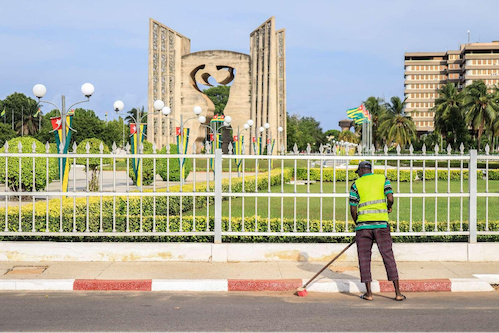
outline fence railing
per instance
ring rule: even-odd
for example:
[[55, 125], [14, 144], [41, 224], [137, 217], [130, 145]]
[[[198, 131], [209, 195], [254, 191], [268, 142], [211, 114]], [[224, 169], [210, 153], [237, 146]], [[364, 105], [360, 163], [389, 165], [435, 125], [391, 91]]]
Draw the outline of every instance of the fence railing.
[[[0, 236], [7, 236], [208, 236], [220, 243], [224, 237], [256, 236], [277, 237], [354, 236], [354, 224], [350, 217], [349, 194], [359, 160], [370, 160], [376, 173], [381, 173], [391, 180], [395, 202], [390, 218], [394, 236], [467, 236], [470, 242], [476, 242], [479, 235], [499, 235], [499, 155], [478, 155], [476, 151], [440, 154], [437, 148], [433, 154], [407, 154], [355, 155], [341, 156], [333, 154], [242, 155], [224, 154], [219, 149], [212, 154], [159, 154], [155, 151], [148, 154], [133, 155], [74, 153], [65, 154], [4, 152], [0, 154], [0, 215]], [[186, 161], [187, 179], [179, 179], [179, 161]], [[135, 175], [132, 169], [132, 160], [140, 156], [140, 175]], [[59, 174], [67, 158], [67, 185]], [[142, 185], [136, 187], [134, 179], [141, 177]]]

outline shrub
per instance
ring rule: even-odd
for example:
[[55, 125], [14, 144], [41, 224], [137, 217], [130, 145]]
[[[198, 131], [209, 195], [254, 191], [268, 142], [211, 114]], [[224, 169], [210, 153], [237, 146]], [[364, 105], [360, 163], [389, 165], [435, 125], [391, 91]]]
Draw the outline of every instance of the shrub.
[[[153, 163], [153, 158], [140, 158], [137, 160], [142, 162], [142, 185], [150, 185], [153, 181], [155, 176], [154, 172]], [[132, 157], [138, 156], [133, 154], [129, 159], [129, 176], [132, 180], [134, 185], [136, 185], [137, 181], [133, 170], [133, 166]], [[151, 143], [147, 141], [143, 141], [144, 151], [143, 149], [143, 154], [152, 154], [153, 152]]]
[[[329, 168], [323, 168], [323, 181], [328, 182], [333, 182], [336, 178], [336, 181], [346, 181], [346, 170], [342, 169], [337, 169], [335, 174], [333, 169]], [[411, 175], [410, 171], [406, 170], [400, 170], [397, 175], [397, 170], [388, 169], [386, 173], [387, 177], [390, 181], [396, 181], [398, 177], [400, 181], [405, 182], [410, 181]], [[310, 168], [310, 180], [320, 181], [320, 168]], [[306, 180], [307, 178], [307, 168], [297, 168], [297, 179]], [[356, 168], [352, 168], [352, 169], [348, 171], [348, 181], [356, 180], [358, 176], [355, 172]], [[377, 169], [379, 170], [374, 170], [374, 173], [379, 174], [384, 174], [385, 170], [381, 170]], [[412, 176], [413, 180], [417, 179], [416, 178], [416, 171], [413, 171]]]
[[[166, 158], [162, 157], [157, 160], [157, 172], [161, 177], [165, 181], [180, 181], [180, 164], [178, 158]], [[192, 162], [190, 158], [185, 158], [184, 161], [185, 169], [185, 173], [184, 178], [185, 180], [191, 171], [192, 167]], [[173, 144], [170, 144], [170, 154], [177, 154], [177, 145]], [[160, 150], [159, 154], [163, 156], [166, 154], [166, 146]], [[167, 174], [169, 170], [169, 175]]]
[[491, 180], [499, 180], [499, 170], [489, 170], [488, 173], [488, 179]]
[[[437, 170], [437, 174], [438, 180], [446, 180], [449, 178], [449, 174], [447, 170]], [[450, 170], [450, 180], [461, 180], [461, 171], [459, 170]], [[435, 180], [435, 173], [434, 169], [432, 170], [427, 170], [429, 169], [425, 170], [425, 180]], [[468, 172], [467, 170], [463, 170], [463, 180], [468, 180]], [[483, 172], [479, 170], [477, 172], [477, 178], [479, 179], [483, 178]], [[418, 178], [421, 179], [423, 178], [423, 173], [422, 169], [417, 171], [418, 175]]]
[[[89, 191], [98, 191], [99, 187], [98, 180], [98, 172], [101, 164], [107, 164], [111, 163], [111, 158], [99, 158], [76, 158], [76, 164], [80, 165], [84, 165], [86, 169], [88, 164], [89, 170], [86, 170], [91, 172], [91, 178], [89, 182]], [[96, 138], [84, 139], [78, 146], [76, 150], [78, 154], [83, 154], [87, 153], [86, 147], [88, 142], [89, 148], [89, 154], [100, 154], [100, 145], [103, 144], [103, 154], [109, 154], [110, 152], [108, 146], [104, 144], [102, 140]]]
[[[86, 231], [87, 209], [87, 199], [88, 201], [88, 215], [89, 225], [97, 226], [97, 231], [99, 230], [100, 216], [101, 212], [108, 228], [112, 222], [113, 210], [116, 215], [117, 230], [126, 231], [126, 221], [128, 216], [129, 223], [137, 223], [141, 216], [145, 219], [151, 219], [154, 214], [159, 220], [168, 221], [174, 215], [179, 215], [181, 211], [187, 211], [192, 209], [194, 204], [196, 208], [206, 207], [207, 204], [213, 204], [215, 198], [196, 196], [195, 202], [192, 196], [174, 196], [141, 197], [131, 196], [127, 202], [127, 197], [116, 197], [116, 209], [114, 209], [113, 197], [103, 196], [101, 209], [99, 197], [80, 197], [75, 199], [74, 204], [72, 198], [63, 198], [63, 207], [61, 215], [60, 208], [60, 198], [49, 200], [48, 210], [49, 220], [49, 231], [59, 231], [59, 219], [62, 214], [64, 231], [73, 231], [73, 220], [75, 224], [75, 231]], [[47, 210], [46, 201], [35, 203], [35, 229], [39, 231], [45, 231]], [[256, 183], [254, 178], [245, 180], [244, 187], [246, 192], [254, 192], [257, 185], [259, 189], [267, 189], [269, 182], [268, 174], [262, 173]], [[230, 185], [228, 179], [222, 179], [222, 192], [242, 192], [243, 185], [242, 178], [233, 178]], [[33, 205], [22, 206], [22, 231], [32, 230]], [[8, 207], [9, 230], [17, 231], [19, 227], [19, 207]], [[281, 183], [281, 169], [271, 171], [270, 180], [270, 186]], [[214, 183], [199, 182], [195, 184], [197, 192], [206, 192], [207, 185], [213, 191]], [[193, 192], [193, 184], [189, 184], [182, 187], [182, 192]], [[290, 181], [290, 170], [283, 170], [284, 182]], [[170, 187], [170, 192], [180, 192], [180, 185]], [[0, 231], [5, 229], [5, 219], [0, 219]], [[5, 216], [5, 207], [1, 207], [0, 216]], [[167, 189], [159, 189], [158, 193], [165, 192]], [[144, 192], [152, 192], [152, 190], [144, 190]], [[91, 232], [96, 230], [90, 228]]]
[[[23, 191], [33, 191], [34, 186], [36, 191], [45, 189], [47, 184], [58, 178], [59, 168], [59, 158], [48, 158], [48, 181], [47, 178], [47, 158], [43, 157], [34, 158], [35, 162], [35, 172], [33, 175], [33, 158], [29, 157], [21, 158], [21, 176], [19, 173], [19, 158], [10, 156], [7, 160], [8, 166], [8, 173], [6, 177], [6, 158], [0, 158], [0, 181], [4, 182], [7, 178], [7, 185], [14, 191], [22, 190]], [[8, 153], [19, 153], [18, 144], [21, 143], [22, 147], [22, 153], [32, 153], [32, 148], [33, 142], [36, 146], [35, 153], [46, 153], [46, 147], [39, 141], [31, 137], [24, 136], [12, 139], [7, 142], [9, 147]], [[0, 151], [5, 153], [5, 145]], [[57, 153], [50, 148], [50, 153]], [[33, 184], [33, 177], [35, 181], [35, 187]]]

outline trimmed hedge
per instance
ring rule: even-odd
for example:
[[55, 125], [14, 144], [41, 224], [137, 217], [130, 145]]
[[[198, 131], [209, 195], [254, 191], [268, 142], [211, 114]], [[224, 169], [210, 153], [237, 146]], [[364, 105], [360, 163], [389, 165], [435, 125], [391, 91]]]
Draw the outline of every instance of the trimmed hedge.
[[[130, 220], [137, 220], [140, 216], [140, 207], [142, 207], [142, 215], [152, 217], [154, 209], [154, 202], [156, 208], [155, 212], [157, 217], [172, 215], [179, 215], [182, 206], [182, 211], [192, 210], [194, 204], [196, 208], [201, 208], [214, 203], [214, 196], [206, 197], [197, 196], [194, 201], [193, 196], [183, 196], [180, 203], [180, 196], [170, 197], [129, 197], [128, 211], [126, 197], [116, 197], [116, 215], [121, 224], [128, 214]], [[100, 225], [100, 197], [84, 197], [75, 199], [76, 231], [86, 231], [87, 201], [88, 199], [88, 215], [89, 223]], [[60, 199], [51, 199], [49, 203], [49, 231], [58, 231], [60, 218]], [[73, 198], [63, 198], [63, 231], [71, 231], [73, 223]], [[45, 201], [41, 201], [35, 204], [35, 231], [45, 231], [45, 223], [47, 211]], [[254, 192], [257, 185], [259, 189], [268, 189], [268, 173], [262, 173], [258, 178], [257, 184], [254, 177], [245, 180], [244, 186], [245, 192]], [[21, 208], [23, 231], [32, 231], [33, 205], [26, 205]], [[222, 179], [222, 192], [242, 192], [243, 186], [242, 178], [233, 178], [229, 187], [229, 179]], [[106, 196], [102, 197], [102, 208], [103, 220], [112, 220], [113, 212], [113, 197]], [[19, 220], [19, 207], [8, 207], [9, 230], [17, 231]], [[270, 173], [270, 186], [281, 184], [281, 169], [276, 169]], [[196, 186], [196, 192], [206, 192], [207, 186], [206, 182], [198, 182]], [[182, 186], [182, 192], [193, 192], [193, 183]], [[284, 182], [288, 182], [291, 178], [291, 170], [284, 170]], [[170, 192], [180, 192], [180, 185], [170, 187]], [[0, 219], [0, 230], [5, 229], [5, 219]], [[5, 209], [3, 206], [0, 210], [0, 216], [5, 216]], [[208, 184], [210, 190], [214, 190], [214, 181]], [[166, 192], [166, 189], [160, 189], [155, 192]], [[152, 192], [152, 190], [144, 190], [144, 192]]]
[[[400, 170], [397, 175], [397, 170], [389, 169], [386, 172], [387, 176], [390, 181], [396, 181], [399, 174], [399, 181], [404, 182], [410, 182], [411, 174], [409, 170]], [[332, 168], [323, 168], [323, 181], [330, 182], [334, 181], [334, 173]], [[310, 168], [310, 180], [320, 181], [320, 168]], [[307, 180], [307, 168], [297, 168], [296, 177], [300, 180]], [[336, 181], [346, 181], [346, 170], [338, 169], [336, 171]], [[450, 170], [450, 180], [461, 180], [461, 170]], [[434, 169], [425, 169], [425, 180], [435, 180], [435, 173]], [[448, 170], [438, 170], [437, 172], [438, 180], [447, 180], [449, 175]], [[413, 181], [423, 179], [423, 170], [414, 170], [412, 175]], [[488, 176], [489, 180], [499, 180], [499, 170], [489, 170], [489, 174]], [[348, 181], [356, 180], [358, 177], [354, 170], [348, 170]], [[477, 174], [477, 179], [484, 179], [484, 172], [478, 169]], [[463, 169], [463, 179], [468, 181], [468, 171]], [[373, 173], [380, 174], [384, 174], [386, 170], [375, 169]]]
[[[328, 182], [334, 182], [334, 170], [331, 168], [323, 168], [323, 181]], [[307, 180], [307, 168], [296, 168], [296, 175], [297, 179], [303, 180]], [[320, 168], [310, 168], [310, 180], [320, 181]], [[405, 182], [410, 181], [410, 171], [404, 170], [400, 170], [400, 181]], [[346, 181], [346, 170], [336, 170], [336, 181]], [[391, 170], [387, 170], [387, 175], [388, 179], [392, 181], [397, 180], [397, 170], [389, 169]], [[355, 170], [348, 170], [348, 181], [356, 180], [358, 176], [355, 172]], [[384, 170], [374, 170], [374, 173], [379, 174], [384, 174]], [[413, 171], [413, 180], [416, 180], [416, 171]]]
[[[161, 158], [157, 160], [157, 174], [159, 174], [164, 181], [180, 181], [180, 162], [178, 158]], [[185, 172], [185, 180], [191, 171], [192, 167], [192, 162], [190, 158], [184, 158]], [[170, 144], [170, 154], [177, 154], [177, 145], [173, 144]], [[166, 146], [160, 150], [159, 155], [166, 155]], [[170, 171], [168, 176], [167, 171]]]
[[[3, 182], [6, 178], [10, 189], [17, 191], [20, 189], [23, 191], [32, 191], [34, 187], [38, 191], [45, 189], [46, 185], [59, 177], [59, 159], [55, 158], [49, 158], [48, 163], [48, 182], [47, 179], [47, 160], [45, 157], [29, 158], [21, 158], [21, 176], [19, 173], [19, 158], [14, 157], [0, 158], [0, 181]], [[22, 153], [32, 153], [32, 146], [34, 142], [36, 146], [35, 153], [45, 153], [46, 149], [44, 144], [32, 137], [18, 137], [8, 141], [10, 153], [18, 153], [18, 144], [22, 143]], [[49, 152], [56, 155], [57, 150], [54, 150], [51, 144]], [[6, 159], [8, 164], [7, 178], [6, 175]], [[33, 160], [35, 165], [35, 174], [33, 175]], [[5, 152], [5, 146], [0, 149], [0, 152]], [[33, 176], [35, 177], [35, 187], [33, 184]]]
[[[270, 221], [270, 232], [275, 232], [277, 236], [223, 236], [223, 242], [240, 243], [254, 242], [259, 243], [294, 243], [349, 242], [353, 237], [335, 236], [299, 236], [300, 232], [320, 232], [320, 221], [316, 220], [310, 221], [307, 229], [307, 221], [303, 219], [296, 219], [296, 236], [282, 236], [277, 234], [281, 231], [281, 220], [273, 217]], [[151, 236], [133, 236], [133, 232], [140, 232], [140, 215], [129, 215], [129, 221], [130, 235], [122, 237], [106, 237], [102, 236], [90, 237], [68, 237], [63, 240], [82, 241], [106, 241], [110, 242], [133, 241], [179, 241], [202, 242], [213, 242], [213, 236], [206, 235], [192, 236], [154, 236], [153, 231], [154, 217], [150, 215], [142, 215], [142, 232], [151, 232]], [[423, 242], [427, 241], [456, 242], [467, 241], [468, 236], [454, 236], [430, 235], [434, 230], [434, 223], [426, 222], [424, 230], [430, 234], [426, 236], [400, 236], [394, 237], [394, 242]], [[214, 231], [214, 221], [212, 216], [207, 223], [206, 215], [201, 215], [194, 220], [192, 216], [182, 216], [182, 231]], [[179, 215], [163, 216], [157, 216], [155, 228], [156, 232], [180, 232], [180, 219]], [[345, 221], [334, 222], [323, 220], [322, 225], [323, 232], [345, 232]], [[117, 215], [116, 220], [116, 231], [122, 233], [126, 232], [126, 215]], [[268, 232], [268, 218], [257, 216], [256, 228], [260, 232]], [[89, 216], [89, 231], [98, 233], [100, 229], [100, 221], [98, 217]], [[59, 231], [59, 216], [50, 213], [49, 222], [49, 231]], [[66, 214], [63, 218], [63, 232], [69, 232], [73, 230], [73, 217]], [[76, 220], [76, 231], [86, 231], [86, 215], [77, 215]], [[243, 222], [241, 218], [232, 218], [231, 232], [243, 232]], [[282, 232], [293, 232], [295, 225], [294, 219], [283, 219], [282, 224]], [[102, 228], [104, 232], [112, 232], [113, 224], [112, 216], [106, 215], [103, 219], [103, 224]], [[251, 232], [255, 230], [255, 217], [246, 217], [244, 221], [244, 231]], [[32, 216], [26, 212], [23, 221], [23, 231], [31, 231]], [[45, 231], [45, 220], [36, 214], [35, 231]], [[18, 224], [16, 219], [11, 220], [9, 215], [9, 230], [17, 232]], [[423, 231], [422, 222], [413, 222], [411, 231], [418, 232]], [[222, 231], [229, 231], [229, 217], [222, 217]], [[460, 231], [460, 221], [450, 222], [450, 231]], [[409, 222], [400, 222], [399, 226], [400, 232], [409, 232]], [[499, 221], [489, 221], [489, 230], [499, 230]], [[499, 236], [478, 236], [482, 239], [490, 241], [499, 241]], [[447, 222], [438, 222], [438, 231], [445, 231], [447, 227]], [[478, 221], [478, 231], [485, 231], [485, 221]], [[25, 239], [25, 237], [0, 237], [0, 240], [17, 239]], [[348, 225], [348, 232], [354, 232], [354, 225], [351, 221]], [[50, 234], [44, 237], [30, 236], [36, 239], [50, 239]], [[463, 231], [468, 231], [468, 224], [463, 221]], [[396, 224], [390, 225], [392, 232], [396, 231]]]

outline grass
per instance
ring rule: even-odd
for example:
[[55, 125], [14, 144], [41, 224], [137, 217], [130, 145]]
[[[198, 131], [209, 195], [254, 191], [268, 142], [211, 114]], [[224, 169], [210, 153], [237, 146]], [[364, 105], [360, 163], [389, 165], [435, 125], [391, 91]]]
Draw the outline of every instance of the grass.
[[[296, 219], [306, 218], [320, 220], [321, 198], [235, 198], [222, 202], [222, 216], [229, 216], [229, 210], [232, 217], [242, 217], [244, 203], [244, 217], [251, 217], [257, 215], [265, 218], [269, 218], [269, 204], [270, 206], [270, 218], [281, 218], [281, 205], [283, 210], [283, 217], [294, 219], [296, 206]], [[392, 183], [395, 194], [395, 203], [390, 217], [391, 221], [397, 221], [397, 216], [399, 221], [409, 221], [412, 213], [412, 222], [423, 221], [423, 198], [397, 198], [397, 192], [404, 193], [410, 193], [410, 183], [400, 183], [400, 189], [397, 188], [397, 182]], [[348, 203], [346, 198], [322, 198], [322, 220], [329, 220], [344, 221], [350, 215]], [[450, 221], [461, 221], [461, 198], [437, 198], [437, 222], [444, 222], [448, 221], [448, 203], [450, 203], [450, 209], [449, 213]], [[435, 222], [435, 198], [426, 198], [424, 211], [426, 223]], [[345, 182], [337, 182], [336, 186], [332, 183], [323, 183], [323, 193], [346, 193], [347, 189]], [[499, 198], [488, 198], [489, 221], [499, 221], [499, 210], [493, 207], [499, 207]], [[486, 198], [478, 198], [478, 220], [486, 221]], [[462, 221], [468, 221], [468, 198], [462, 198]], [[427, 193], [435, 193], [435, 181], [425, 181], [425, 188]], [[489, 181], [489, 192], [495, 193], [499, 192], [499, 181]], [[459, 181], [450, 181], [451, 193], [459, 193], [461, 185]], [[413, 185], [413, 193], [422, 193], [423, 187], [423, 181], [415, 181]], [[447, 193], [447, 181], [438, 181], [437, 185], [439, 193]], [[309, 191], [312, 193], [320, 193], [320, 183], [310, 184]], [[307, 185], [296, 185], [296, 193], [307, 193]], [[284, 184], [283, 193], [293, 193], [294, 185]], [[485, 180], [478, 180], [478, 192], [485, 192]], [[270, 191], [278, 194], [281, 190], [281, 186], [273, 186]], [[206, 210], [201, 211], [197, 209], [196, 215], [206, 215]], [[464, 180], [463, 189], [465, 194], [469, 184]], [[213, 207], [210, 207], [210, 216], [214, 216]], [[191, 215], [193, 211], [187, 211], [184, 215]], [[352, 182], [348, 186], [349, 189]]]

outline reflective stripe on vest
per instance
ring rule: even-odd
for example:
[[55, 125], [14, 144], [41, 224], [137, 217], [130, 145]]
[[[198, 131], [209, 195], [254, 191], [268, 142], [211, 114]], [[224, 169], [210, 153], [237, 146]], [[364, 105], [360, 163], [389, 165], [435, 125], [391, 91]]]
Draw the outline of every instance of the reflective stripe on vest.
[[385, 176], [381, 174], [369, 174], [371, 175], [366, 175], [356, 180], [355, 182], [360, 199], [358, 207], [358, 215], [357, 222], [382, 221], [388, 221], [388, 213], [386, 201], [386, 197], [384, 192]]
[[380, 210], [369, 210], [361, 211], [357, 214], [359, 215], [370, 214], [385, 213], [388, 213], [388, 210], [382, 209]]
[[381, 200], [376, 200], [372, 201], [364, 202], [361, 204], [359, 204], [358, 208], [359, 208], [369, 205], [373, 204], [382, 203], [386, 202], [386, 199], [379, 199]]

